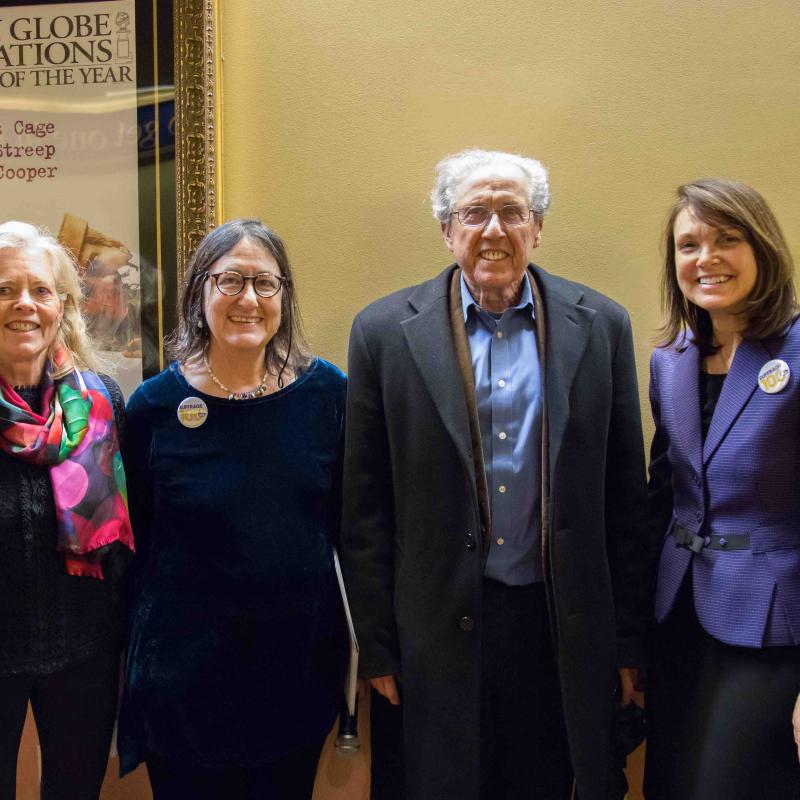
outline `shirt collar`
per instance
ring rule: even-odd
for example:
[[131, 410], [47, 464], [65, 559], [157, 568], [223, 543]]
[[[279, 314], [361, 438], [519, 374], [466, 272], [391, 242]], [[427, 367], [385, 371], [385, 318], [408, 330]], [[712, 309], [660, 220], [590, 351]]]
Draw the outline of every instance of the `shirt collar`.
[[[531, 318], [535, 320], [534, 305], [532, 292], [527, 271], [526, 272], [523, 279], [522, 292], [519, 303], [511, 308], [514, 310], [525, 310], [529, 307]], [[469, 309], [473, 308], [478, 314], [481, 310], [473, 298], [465, 280], [463, 269], [460, 277], [461, 297], [462, 309], [465, 322], [467, 322], [469, 317]]]

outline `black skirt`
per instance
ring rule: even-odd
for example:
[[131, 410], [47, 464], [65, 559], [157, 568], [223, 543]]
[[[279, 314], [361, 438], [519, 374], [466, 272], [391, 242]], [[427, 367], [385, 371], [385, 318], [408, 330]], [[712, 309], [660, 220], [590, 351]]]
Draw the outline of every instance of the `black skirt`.
[[648, 800], [794, 800], [800, 799], [800, 768], [790, 720], [800, 685], [800, 646], [748, 648], [727, 645], [711, 637], [698, 622], [694, 606], [691, 573], [685, 579], [670, 616], [654, 633], [652, 660], [647, 689], [648, 732], [645, 774], [645, 795]]

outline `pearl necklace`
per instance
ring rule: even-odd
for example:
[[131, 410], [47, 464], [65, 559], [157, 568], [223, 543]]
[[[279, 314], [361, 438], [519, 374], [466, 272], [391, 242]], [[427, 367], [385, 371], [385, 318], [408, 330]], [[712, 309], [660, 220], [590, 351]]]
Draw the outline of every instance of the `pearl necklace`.
[[265, 372], [259, 385], [251, 390], [240, 392], [234, 392], [222, 383], [215, 375], [209, 363], [206, 350], [203, 350], [203, 361], [208, 374], [215, 385], [224, 392], [228, 393], [227, 400], [248, 400], [260, 397], [267, 393], [267, 386], [266, 382], [269, 374], [269, 367]]

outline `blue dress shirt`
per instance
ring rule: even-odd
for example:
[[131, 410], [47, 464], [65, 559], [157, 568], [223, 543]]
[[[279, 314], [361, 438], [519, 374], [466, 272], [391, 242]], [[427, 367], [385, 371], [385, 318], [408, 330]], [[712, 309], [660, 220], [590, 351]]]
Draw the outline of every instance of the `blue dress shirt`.
[[533, 298], [529, 280], [526, 273], [519, 303], [496, 315], [481, 309], [473, 299], [462, 273], [461, 280], [461, 299], [471, 356], [486, 478], [490, 499], [492, 526], [485, 576], [510, 585], [526, 585], [543, 578], [540, 547], [541, 429], [542, 413], [541, 373], [537, 347]]

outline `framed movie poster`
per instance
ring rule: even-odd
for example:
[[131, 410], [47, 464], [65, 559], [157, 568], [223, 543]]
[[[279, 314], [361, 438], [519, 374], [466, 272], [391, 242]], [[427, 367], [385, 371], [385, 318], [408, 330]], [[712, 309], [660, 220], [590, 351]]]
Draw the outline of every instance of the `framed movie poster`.
[[216, 223], [219, 209], [217, 163], [216, 0], [85, 0], [77, 2], [0, 2], [0, 219], [17, 219], [42, 226], [58, 237], [73, 255], [84, 286], [84, 311], [88, 325], [126, 394], [164, 366], [163, 341], [176, 322], [176, 298], [186, 261], [196, 242]]

